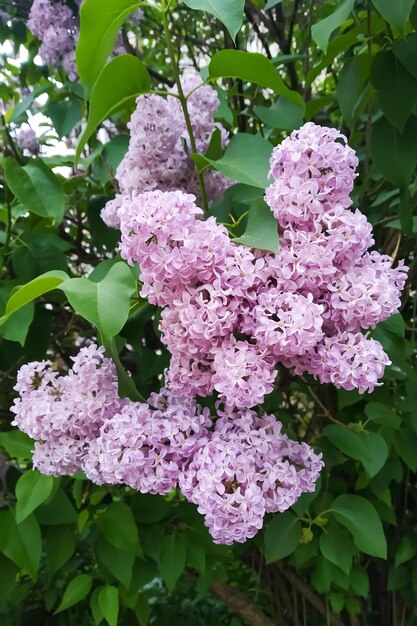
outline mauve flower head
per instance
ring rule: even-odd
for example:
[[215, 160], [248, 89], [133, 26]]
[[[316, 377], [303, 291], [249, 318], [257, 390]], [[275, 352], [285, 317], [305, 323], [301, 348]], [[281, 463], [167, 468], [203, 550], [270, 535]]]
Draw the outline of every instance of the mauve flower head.
[[22, 151], [26, 151], [32, 154], [36, 154], [39, 150], [39, 142], [35, 131], [31, 128], [21, 128], [18, 132], [16, 138], [16, 144], [20, 147]]
[[214, 351], [212, 383], [228, 407], [235, 407], [249, 408], [263, 402], [264, 396], [273, 390], [273, 384], [277, 373], [275, 367], [276, 361], [264, 351], [246, 341], [241, 341], [231, 338]]
[[282, 426], [271, 414], [258, 418], [255, 412], [248, 410], [236, 411], [226, 411], [216, 423], [214, 431], [209, 441], [199, 448], [191, 461], [180, 474], [179, 485], [184, 495], [198, 506], [198, 511], [205, 516], [205, 523], [215, 542], [229, 544], [235, 542], [243, 542], [256, 534], [263, 524], [265, 512], [283, 512], [295, 503], [302, 493], [314, 491], [316, 481], [323, 466], [320, 455], [316, 455], [308, 445], [294, 442], [281, 432]]
[[128, 402], [122, 410], [102, 425], [99, 436], [91, 445], [88, 454], [84, 457], [83, 468], [89, 478], [97, 483], [125, 484], [143, 493], [164, 494], [176, 487], [180, 471], [193, 455], [196, 449], [208, 439], [208, 428], [211, 424], [208, 408], [202, 409], [193, 399], [176, 397], [164, 388], [159, 394], [151, 394], [148, 403]]
[[63, 2], [52, 2], [49, 0], [34, 0], [31, 7], [27, 23], [28, 28], [42, 43], [39, 50], [39, 54], [44, 62], [57, 68], [64, 66], [71, 80], [75, 80], [77, 76], [75, 64], [75, 47], [78, 36], [78, 25], [75, 16], [69, 7]]
[[[193, 161], [189, 158], [190, 142], [180, 102], [177, 97], [177, 87], [171, 89], [172, 95], [167, 98], [154, 94], [138, 96], [136, 103], [136, 108], [128, 125], [130, 132], [129, 148], [116, 172], [121, 198], [115, 203], [111, 200], [102, 213], [103, 220], [111, 227], [119, 227], [120, 221], [119, 211], [121, 205], [127, 205], [132, 194], [141, 194], [151, 190], [167, 191], [180, 190], [199, 196], [200, 189]], [[216, 128], [220, 129], [222, 145], [227, 145], [226, 131], [213, 121], [213, 114], [219, 103], [216, 91], [210, 85], [204, 85], [192, 92], [187, 101], [187, 105], [192, 124], [197, 150], [202, 153], [206, 152], [211, 136]], [[209, 199], [215, 201], [232, 182], [218, 172], [208, 171], [203, 174]], [[189, 95], [192, 90], [203, 83], [197, 74], [189, 72], [181, 78], [185, 94]]]
[[399, 309], [401, 303], [400, 296], [406, 280], [408, 269], [401, 260], [397, 268], [392, 268], [392, 260], [389, 256], [380, 254], [374, 251], [363, 256], [345, 272], [341, 273], [333, 284], [329, 284], [327, 293], [324, 299], [328, 307], [326, 314], [326, 327], [335, 330], [357, 331], [361, 328], [366, 329], [375, 327], [378, 322], [385, 320]]
[[[73, 358], [74, 364], [65, 376], [51, 369], [51, 365], [47, 361], [30, 363], [22, 366], [18, 373], [15, 389], [19, 395], [11, 409], [15, 416], [13, 423], [38, 442], [47, 444], [45, 448], [50, 469], [47, 473], [67, 473], [69, 467], [74, 468], [87, 448], [86, 443], [98, 436], [101, 425], [123, 406], [127, 401], [119, 398], [116, 372], [112, 361], [104, 356], [104, 349], [93, 345], [81, 349], [77, 356]], [[43, 454], [39, 453], [34, 460], [41, 459]], [[53, 453], [55, 444], [57, 452]]]
[[258, 301], [252, 312], [252, 333], [260, 347], [270, 352], [276, 357], [301, 355], [314, 347], [323, 337], [322, 325], [323, 321], [322, 315], [324, 307], [313, 302], [313, 297], [311, 293], [306, 296], [292, 293], [283, 293], [276, 288], [272, 288], [260, 294]]
[[385, 367], [391, 363], [379, 342], [364, 335], [359, 332], [339, 332], [334, 335], [328, 336], [312, 350], [298, 359], [287, 359], [283, 362], [288, 367], [294, 366], [296, 374], [307, 372], [311, 374], [323, 383], [331, 383], [336, 387], [348, 390], [358, 389], [359, 393], [372, 392], [375, 387], [382, 385], [379, 380], [383, 375]]
[[[313, 193], [321, 202], [338, 203], [345, 207], [350, 206], [351, 202], [349, 195], [352, 191], [358, 160], [353, 150], [348, 146], [346, 137], [334, 129], [317, 125], [311, 122], [306, 122], [300, 129], [295, 131], [273, 150], [270, 165], [270, 174], [280, 186], [283, 180], [290, 181], [288, 193], [293, 194], [295, 188], [300, 195], [301, 203]], [[279, 221], [280, 209], [279, 201], [273, 208], [274, 213]], [[307, 187], [303, 187], [303, 181], [308, 183]]]
[[202, 214], [202, 210], [194, 204], [195, 197], [178, 191], [168, 192], [154, 191], [135, 196], [119, 210], [121, 234], [120, 250], [122, 257], [130, 263], [140, 258], [141, 275], [140, 279], [143, 284], [142, 295], [148, 298], [150, 302], [162, 306], [170, 303], [185, 287], [211, 280], [222, 273], [225, 263], [225, 259], [232, 246], [226, 229], [216, 223], [214, 217], [204, 221], [194, 218]]

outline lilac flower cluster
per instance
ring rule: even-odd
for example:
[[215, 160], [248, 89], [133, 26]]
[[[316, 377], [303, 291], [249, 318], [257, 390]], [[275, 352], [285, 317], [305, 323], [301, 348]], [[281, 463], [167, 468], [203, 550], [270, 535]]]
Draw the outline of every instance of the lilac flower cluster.
[[126, 484], [142, 493], [165, 494], [177, 486], [180, 473], [197, 448], [208, 441], [208, 428], [211, 424], [209, 408], [203, 409], [191, 398], [175, 398], [168, 390], [163, 390], [158, 394], [151, 394], [148, 403], [130, 402], [102, 426], [99, 437], [90, 445], [89, 454], [84, 463], [85, 474], [95, 483]]
[[42, 43], [39, 49], [39, 55], [45, 63], [57, 67], [63, 66], [71, 80], [75, 80], [77, 76], [75, 61], [75, 48], [78, 36], [78, 26], [76, 18], [70, 8], [63, 2], [47, 0], [34, 0], [30, 10], [27, 27]]
[[29, 127], [30, 128], [21, 128], [16, 136], [16, 142], [19, 147], [22, 151], [27, 152], [31, 154], [36, 154], [39, 150], [39, 141], [37, 137], [36, 133], [33, 129]]
[[103, 355], [104, 350], [93, 345], [82, 347], [66, 377], [53, 370], [47, 362], [37, 362], [24, 365], [20, 370], [15, 388], [19, 395], [12, 410], [15, 414], [14, 424], [35, 439], [34, 466], [44, 473], [55, 476], [69, 474], [82, 470], [96, 484], [125, 484], [144, 493], [165, 494], [179, 485], [186, 498], [198, 506], [216, 543], [242, 542], [262, 528], [264, 513], [287, 510], [304, 492], [312, 492], [322, 466], [321, 455], [316, 455], [307, 445], [294, 442], [281, 432], [281, 425], [273, 416], [257, 417], [251, 410], [240, 413], [223, 412], [213, 428], [209, 409], [200, 407], [193, 398], [179, 397], [164, 389], [151, 395], [146, 403], [119, 399], [114, 364]]
[[260, 418], [251, 409], [236, 413], [226, 413], [217, 421], [210, 441], [199, 449], [181, 475], [179, 483], [182, 493], [192, 502], [197, 504], [199, 512], [205, 515], [205, 522], [215, 542], [229, 544], [235, 542], [243, 542], [254, 535], [262, 528], [264, 515], [270, 513], [283, 512], [293, 505], [303, 493], [314, 492], [316, 481], [323, 466], [321, 455], [316, 455], [307, 444], [294, 442], [281, 432], [282, 425], [271, 414]]
[[232, 243], [226, 230], [212, 218], [202, 221], [193, 196], [178, 192], [153, 191], [131, 196], [119, 209], [122, 256], [129, 262], [138, 261], [141, 267], [142, 295], [152, 303], [163, 307], [160, 327], [164, 341], [173, 356], [166, 377], [169, 388], [180, 394], [205, 396], [217, 391], [227, 407], [249, 408], [262, 402], [266, 393], [272, 392], [277, 362], [346, 389], [358, 388], [361, 392], [373, 390], [389, 361], [379, 343], [363, 335], [359, 330], [372, 328], [398, 310], [407, 270], [402, 261], [394, 270], [391, 257], [367, 251], [373, 243], [371, 226], [361, 212], [348, 210], [357, 159], [338, 131], [307, 123], [274, 149], [271, 159], [271, 174], [275, 179], [264, 196], [278, 222], [280, 249], [277, 254], [263, 253]]
[[15, 418], [13, 423], [35, 440], [33, 463], [42, 473], [55, 475], [75, 473], [81, 469], [91, 441], [98, 436], [102, 424], [125, 405], [127, 401], [119, 399], [117, 392], [117, 378], [114, 366], [110, 360], [103, 357], [104, 349], [91, 345], [80, 350], [67, 376], [61, 376], [58, 372], [53, 370], [47, 361], [30, 363], [22, 366], [19, 371], [15, 388], [19, 395], [12, 408]]
[[[164, 494], [178, 485], [186, 498], [197, 505], [215, 542], [227, 544], [254, 536], [262, 526], [264, 515], [289, 509], [303, 493], [312, 492], [323, 463], [306, 443], [293, 442], [272, 415], [259, 416], [250, 408], [263, 402], [265, 394], [272, 392], [279, 362], [299, 374], [307, 372], [325, 383], [362, 392], [374, 390], [389, 360], [379, 343], [360, 331], [372, 327], [398, 310], [407, 270], [401, 261], [394, 270], [391, 257], [367, 251], [373, 243], [371, 227], [362, 212], [349, 209], [357, 159], [339, 132], [308, 123], [273, 150], [271, 161], [272, 183], [264, 195], [277, 221], [281, 249], [275, 254], [233, 244], [225, 227], [211, 217], [204, 221], [193, 194], [157, 189], [148, 168], [151, 189], [140, 194], [135, 182], [140, 173], [132, 167], [131, 188], [126, 187], [119, 199], [117, 213], [106, 212], [121, 226], [121, 254], [129, 263], [140, 262], [142, 295], [162, 309], [160, 326], [163, 340], [173, 356], [166, 374], [166, 387], [143, 403], [118, 398], [115, 367], [94, 344], [81, 349], [68, 376], [61, 376], [45, 362], [23, 366], [18, 374], [15, 424], [35, 439], [34, 465], [44, 473], [58, 475], [82, 470], [95, 483], [125, 484], [143, 492]], [[216, 407], [220, 417], [213, 423], [209, 410], [198, 405], [194, 397], [214, 394], [220, 395]], [[175, 148], [175, 130], [167, 124], [161, 142], [153, 144], [161, 156]], [[202, 118], [195, 135], [202, 146], [213, 130], [212, 120]], [[167, 103], [163, 100], [156, 122], [163, 127]], [[134, 133], [130, 144], [140, 152], [139, 134]], [[167, 179], [162, 176], [156, 183], [164, 188]], [[208, 110], [213, 94], [206, 92]]]
[[[179, 98], [169, 95], [167, 99], [161, 96], [152, 94], [139, 96], [136, 101], [137, 106], [128, 125], [130, 132], [129, 148], [116, 172], [120, 193], [103, 208], [102, 217], [108, 226], [120, 228], [119, 209], [133, 197], [151, 190], [169, 191], [179, 189], [199, 195], [199, 187], [194, 165], [184, 149], [184, 144], [189, 144], [189, 139]], [[201, 154], [207, 149], [213, 130], [220, 129], [223, 147], [228, 142], [224, 129], [213, 121], [213, 114], [219, 103], [216, 91], [208, 85], [197, 88], [201, 83], [199, 76], [193, 73], [186, 73], [182, 79], [182, 85], [185, 95], [189, 94], [187, 105], [192, 124], [197, 149]], [[217, 199], [231, 182], [218, 172], [211, 171], [204, 175], [209, 199]], [[171, 94], [177, 94], [176, 87], [171, 90]]]

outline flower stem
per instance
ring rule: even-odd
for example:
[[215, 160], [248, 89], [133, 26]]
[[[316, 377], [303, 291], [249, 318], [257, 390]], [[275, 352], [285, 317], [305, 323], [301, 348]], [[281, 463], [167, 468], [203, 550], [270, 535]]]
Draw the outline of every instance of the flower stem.
[[[187, 99], [184, 93], [182, 86], [178, 69], [178, 65], [175, 53], [170, 34], [168, 16], [169, 0], [163, 0], [162, 19], [166, 43], [170, 59], [175, 82], [178, 90], [178, 97], [180, 101], [190, 142], [191, 148], [193, 153], [197, 153], [197, 149], [191, 121], [187, 106]], [[199, 172], [196, 164], [196, 171], [201, 193], [201, 197], [204, 211], [208, 209], [208, 203], [207, 196], [203, 174]]]

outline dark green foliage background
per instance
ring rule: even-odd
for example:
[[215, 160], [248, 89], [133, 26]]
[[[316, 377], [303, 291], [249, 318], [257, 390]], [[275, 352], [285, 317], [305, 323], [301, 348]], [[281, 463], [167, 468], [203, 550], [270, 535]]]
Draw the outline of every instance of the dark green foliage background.
[[[0, 25], [0, 40], [28, 50], [28, 59], [14, 64], [3, 51], [0, 96], [3, 101], [0, 206], [0, 381], [0, 621], [5, 626], [133, 624], [228, 626], [413, 626], [417, 624], [417, 487], [416, 246], [417, 84], [417, 7], [412, 0], [247, 0], [170, 2], [168, 42], [164, 34], [161, 9], [144, 5], [145, 17], [139, 27], [122, 26], [128, 57], [112, 59], [103, 70], [116, 87], [108, 94], [100, 73], [113, 46], [115, 34], [136, 3], [126, 0], [86, 0], [85, 11], [95, 12], [95, 32], [82, 26], [78, 60], [82, 83], [68, 81], [61, 71], [34, 63], [39, 44], [24, 26], [31, 2], [5, 3], [12, 21]], [[169, 357], [158, 338], [158, 310], [139, 299], [134, 274], [116, 255], [117, 233], [105, 227], [98, 214], [115, 192], [113, 177], [128, 144], [126, 125], [138, 93], [171, 87], [175, 76], [166, 51], [169, 44], [217, 86], [221, 102], [216, 116], [234, 136], [234, 159], [229, 147], [222, 156], [215, 136], [206, 155], [194, 155], [197, 168], [214, 167], [238, 181], [209, 211], [247, 244], [272, 249], [276, 244], [261, 202], [270, 150], [290, 132], [308, 120], [342, 129], [361, 160], [353, 200], [373, 224], [377, 249], [407, 261], [411, 269], [400, 312], [370, 333], [380, 341], [392, 360], [381, 387], [370, 395], [341, 391], [281, 371], [275, 391], [266, 399], [265, 410], [276, 413], [288, 432], [322, 450], [326, 464], [316, 494], [303, 496], [291, 511], [266, 518], [264, 530], [243, 546], [214, 546], [196, 509], [175, 492], [164, 498], [138, 494], [127, 488], [97, 487], [80, 475], [51, 480], [30, 469], [32, 442], [10, 425], [17, 367], [30, 360], [48, 358], [64, 370], [82, 338], [100, 341], [117, 361], [121, 392], [136, 398], [158, 388]], [[35, 159], [22, 155], [12, 139], [17, 128], [38, 110], [48, 118], [42, 141], [80, 135], [89, 121], [79, 146], [79, 169], [68, 154]], [[94, 310], [113, 294], [120, 304], [105, 319], [97, 320]], [[115, 21], [113, 37], [105, 35], [107, 3], [122, 17]], [[107, 140], [98, 141], [95, 130], [107, 123]], [[57, 166], [70, 167], [64, 177]], [[132, 372], [133, 386], [124, 370]]]

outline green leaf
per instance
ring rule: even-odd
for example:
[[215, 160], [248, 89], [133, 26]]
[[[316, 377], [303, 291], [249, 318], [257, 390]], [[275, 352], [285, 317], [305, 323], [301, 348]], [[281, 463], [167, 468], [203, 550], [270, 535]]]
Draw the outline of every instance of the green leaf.
[[64, 490], [60, 486], [51, 499], [46, 503], [40, 506], [36, 511], [36, 516], [40, 523], [47, 526], [52, 525], [71, 524], [77, 522], [77, 513], [73, 505]]
[[76, 100], [67, 100], [64, 102], [49, 101], [46, 107], [46, 113], [51, 119], [55, 129], [60, 138], [68, 136], [76, 124], [80, 122], [82, 114], [80, 101]]
[[337, 614], [339, 614], [343, 608], [345, 600], [345, 594], [341, 592], [333, 592], [329, 594], [329, 600], [332, 611], [336, 613]]
[[4, 432], [0, 432], [0, 448], [6, 451], [9, 457], [25, 460], [29, 460], [32, 456], [34, 444], [33, 440], [28, 435], [17, 429]]
[[4, 316], [0, 318], [0, 325], [7, 321], [7, 318], [18, 310], [42, 295], [57, 288], [64, 280], [68, 279], [68, 276], [65, 272], [59, 271], [50, 271], [34, 279], [28, 283], [16, 289], [8, 299]]
[[104, 587], [102, 586], [95, 588], [93, 592], [90, 597], [90, 607], [94, 622], [96, 626], [100, 624], [103, 619], [103, 614], [99, 605], [98, 597], [101, 590]]
[[411, 539], [408, 535], [404, 535], [401, 539], [400, 544], [396, 552], [395, 557], [395, 566], [396, 568], [402, 564], [414, 558], [417, 551], [416, 544]]
[[286, 557], [293, 553], [298, 546], [301, 532], [301, 526], [300, 522], [290, 510], [285, 512], [275, 515], [270, 523], [267, 525], [264, 537], [265, 543], [265, 555], [266, 563], [268, 564]]
[[332, 523], [323, 530], [320, 539], [320, 549], [324, 557], [347, 574], [350, 572], [352, 565], [352, 561], [355, 550], [351, 537], [348, 532], [337, 524]]
[[140, 545], [138, 533], [135, 521], [131, 510], [128, 505], [122, 502], [112, 502], [99, 517], [97, 521], [105, 537], [110, 544], [119, 549], [131, 553], [136, 556], [142, 557], [142, 549]]
[[218, 87], [214, 86], [219, 98], [220, 103], [214, 113], [214, 121], [224, 121], [231, 126], [233, 125], [234, 116], [232, 111], [228, 104], [228, 99], [226, 91]]
[[79, 278], [69, 279], [61, 284], [59, 288], [64, 291], [72, 307], [83, 317], [96, 326], [104, 339], [111, 339], [122, 329], [129, 315], [130, 297], [135, 290], [136, 283], [128, 266], [123, 262], [118, 262], [112, 266], [101, 282], [94, 282], [86, 278]]
[[414, 0], [371, 0], [374, 6], [388, 23], [399, 31], [402, 32], [410, 14], [412, 8], [414, 4]]
[[14, 563], [0, 552], [0, 603], [4, 605], [6, 603], [11, 599], [10, 595], [18, 583], [17, 576], [19, 569]]
[[413, 472], [417, 472], [417, 457], [416, 453], [417, 445], [417, 434], [411, 429], [403, 426], [403, 427], [395, 432], [393, 438], [394, 447], [401, 458], [404, 462]]
[[338, 496], [332, 504], [331, 511], [338, 522], [349, 530], [358, 549], [369, 555], [386, 559], [387, 552], [387, 546], [381, 521], [373, 505], [367, 500], [360, 496], [347, 494]]
[[325, 427], [322, 434], [329, 439], [340, 451], [348, 456], [361, 462], [371, 478], [375, 476], [383, 466], [388, 456], [388, 447], [383, 437], [377, 433], [367, 432], [355, 432], [344, 426], [336, 424], [332, 424]]
[[147, 626], [149, 622], [150, 613], [150, 609], [149, 602], [147, 597], [143, 592], [138, 595], [138, 600], [135, 609], [135, 614], [139, 622], [140, 626]]
[[357, 564], [355, 564], [352, 569], [350, 573], [350, 584], [353, 591], [364, 598], [368, 598], [369, 588], [369, 578], [367, 572], [364, 568]]
[[23, 570], [27, 572], [32, 579], [36, 580], [41, 554], [41, 534], [39, 525], [34, 515], [27, 517], [21, 524], [16, 524], [15, 511], [11, 509], [0, 510], [0, 550], [10, 559]]
[[277, 102], [270, 107], [261, 106], [259, 105], [254, 107], [254, 112], [262, 122], [271, 128], [286, 130], [293, 130], [298, 128], [302, 125], [304, 112], [305, 108], [304, 103], [300, 106], [295, 104], [284, 98], [279, 98]]
[[210, 78], [237, 78], [245, 81], [254, 83], [271, 89], [296, 105], [302, 106], [303, 101], [301, 95], [297, 92], [289, 89], [285, 84], [272, 62], [261, 54], [237, 50], [222, 50], [215, 53], [209, 65], [209, 74]]
[[118, 31], [129, 14], [146, 3], [131, 0], [84, 0], [80, 10], [80, 32], [76, 52], [76, 59], [79, 77], [85, 89], [85, 97], [88, 99], [94, 84], [113, 48]]
[[115, 578], [121, 582], [126, 589], [129, 588], [132, 576], [132, 570], [135, 557], [134, 555], [123, 550], [120, 550], [116, 548], [102, 537], [100, 537], [96, 548], [97, 556], [106, 568]]
[[389, 181], [400, 188], [407, 187], [417, 165], [417, 151], [415, 148], [417, 144], [417, 116], [412, 116], [408, 120], [402, 133], [388, 122], [385, 118], [382, 118], [372, 125], [371, 151], [373, 163], [377, 170]]
[[53, 83], [48, 82], [37, 86], [30, 93], [17, 103], [13, 111], [10, 121], [14, 123], [18, 123], [27, 117], [23, 115], [30, 107], [35, 99], [39, 96], [47, 92], [51, 91], [54, 87]]
[[417, 65], [415, 61], [417, 57], [417, 32], [411, 32], [406, 37], [402, 37], [395, 40], [392, 48], [395, 55], [408, 72], [417, 79]]
[[258, 135], [252, 135], [244, 133], [237, 133], [230, 141], [222, 158], [216, 161], [207, 158], [202, 155], [193, 155], [192, 158], [200, 165], [210, 165], [228, 177], [241, 183], [264, 189], [270, 184], [268, 180], [269, 162], [272, 150], [272, 145], [262, 137]]
[[18, 311], [13, 317], [3, 316], [0, 320], [0, 336], [10, 341], [18, 342], [22, 347], [24, 344], [34, 317], [34, 312], [35, 312], [33, 303], [29, 303]]
[[186, 564], [191, 567], [195, 569], [200, 575], [204, 576], [206, 569], [206, 552], [203, 546], [196, 542], [194, 537], [191, 532], [186, 535], [187, 557]]
[[70, 249], [66, 246], [65, 250], [60, 244], [66, 243], [53, 233], [47, 232], [38, 232], [29, 231], [21, 236], [22, 244], [16, 247], [13, 254], [13, 264], [18, 280], [25, 283], [46, 272], [61, 270], [64, 272], [68, 269], [66, 257], [64, 251]]
[[222, 139], [220, 129], [216, 127], [213, 132], [206, 150], [204, 154], [205, 157], [212, 160], [216, 160], [220, 158], [222, 154]]
[[54, 613], [57, 614], [67, 609], [76, 604], [85, 598], [91, 590], [93, 579], [88, 574], [80, 574], [71, 580], [64, 593], [64, 595], [60, 604]]
[[65, 195], [61, 184], [50, 168], [40, 158], [32, 159], [23, 167], [13, 157], [7, 157], [5, 164], [5, 173], [6, 181], [11, 190], [16, 197], [26, 208], [30, 212], [45, 218], [51, 218], [55, 224], [59, 224], [63, 218], [65, 207]]
[[18, 524], [28, 517], [38, 506], [47, 500], [51, 493], [54, 485], [54, 477], [42, 474], [36, 470], [26, 471], [19, 479], [16, 485], [16, 520]]
[[224, 24], [229, 32], [234, 42], [236, 36], [242, 25], [244, 12], [244, 0], [227, 0], [227, 3], [223, 0], [182, 0], [189, 8], [196, 10], [204, 10], [214, 16]]
[[250, 207], [247, 225], [245, 232], [242, 236], [233, 239], [234, 243], [239, 243], [252, 248], [270, 251], [274, 253], [278, 253], [279, 245], [278, 226], [275, 218], [272, 213], [270, 208], [261, 197]]
[[363, 99], [365, 80], [369, 77], [369, 72], [371, 59], [367, 54], [348, 57], [340, 73], [336, 92], [342, 114], [347, 123], [352, 126], [358, 114], [359, 105]]
[[382, 403], [378, 402], [371, 402], [366, 405], [365, 410], [366, 416], [374, 422], [378, 424], [396, 429], [401, 425], [401, 421], [400, 417], [396, 414], [394, 410]]
[[348, 18], [353, 8], [355, 0], [344, 0], [332, 14], [312, 26], [312, 37], [318, 47], [326, 53], [331, 34]]
[[149, 74], [145, 66], [138, 58], [128, 54], [124, 54], [116, 57], [105, 66], [98, 77], [92, 91], [89, 113], [87, 124], [79, 140], [76, 151], [75, 160], [77, 162], [84, 146], [101, 122], [116, 112], [133, 106], [138, 95], [149, 90], [151, 81]]
[[109, 585], [104, 585], [100, 590], [98, 597], [98, 603], [102, 613], [109, 626], [117, 626], [119, 609], [119, 593], [117, 588], [113, 586]]
[[75, 537], [75, 530], [74, 525], [66, 524], [48, 527], [45, 537], [45, 549], [49, 573], [52, 576], [61, 569], [64, 564], [70, 559], [74, 552], [76, 544]]
[[168, 590], [171, 591], [175, 588], [176, 583], [183, 571], [186, 563], [186, 548], [184, 540], [179, 534], [172, 534], [163, 538], [162, 551], [158, 565], [161, 576], [166, 585]]
[[404, 67], [395, 55], [391, 50], [383, 50], [376, 55], [371, 66], [371, 81], [377, 92], [381, 108], [385, 115], [393, 126], [394, 126], [402, 133], [405, 124], [412, 112], [417, 99], [417, 81]]

